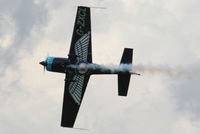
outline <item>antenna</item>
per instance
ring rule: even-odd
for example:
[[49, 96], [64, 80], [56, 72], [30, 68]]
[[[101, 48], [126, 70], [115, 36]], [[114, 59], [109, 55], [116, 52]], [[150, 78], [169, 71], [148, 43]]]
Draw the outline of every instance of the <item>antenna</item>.
[[[100, 9], [108, 9], [105, 7], [101, 7], [93, 6], [89, 7], [91, 6], [80, 6], [83, 7], [93, 8]], [[75, 7], [77, 7], [76, 5]]]
[[89, 7], [91, 8], [104, 9], [108, 9], [105, 7], [97, 7], [93, 6], [95, 7]]
[[75, 129], [87, 131], [89, 131], [89, 129], [81, 128], [72, 128]]

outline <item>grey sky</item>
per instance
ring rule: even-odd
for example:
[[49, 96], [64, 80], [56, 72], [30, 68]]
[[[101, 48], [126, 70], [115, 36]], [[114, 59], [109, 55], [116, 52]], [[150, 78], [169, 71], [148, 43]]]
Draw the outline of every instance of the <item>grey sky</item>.
[[[37, 0], [0, 0], [0, 100], [0, 133], [7, 134], [14, 134], [29, 133], [33, 134], [52, 133], [69, 133], [76, 134], [80, 133], [95, 134], [125, 133], [130, 134], [134, 133], [141, 134], [200, 134], [200, 116], [199, 82], [200, 66], [199, 62], [200, 56], [200, 17], [199, 0], [193, 0], [100, 0], [93, 1], [87, 0], [77, 0], [72, 2], [63, 0], [51, 0], [47, 1]], [[92, 76], [87, 89], [75, 127], [88, 128], [90, 131], [83, 131], [64, 128], [60, 128], [64, 81], [64, 75], [49, 72], [43, 73], [43, 69], [38, 63], [45, 58], [48, 52], [51, 56], [58, 56], [63, 57], [67, 56], [71, 40], [77, 5], [96, 6], [100, 6], [108, 8], [104, 10], [98, 9], [92, 9], [92, 26], [93, 58], [94, 62], [102, 64], [118, 64], [124, 47], [129, 47], [134, 48], [134, 64], [139, 65], [152, 66], [157, 68], [164, 67], [171, 69], [183, 68], [193, 73], [185, 77], [181, 75], [172, 76], [158, 73], [144, 73], [141, 77], [132, 76], [129, 93], [128, 98], [122, 98], [117, 96], [117, 81], [116, 76]]]

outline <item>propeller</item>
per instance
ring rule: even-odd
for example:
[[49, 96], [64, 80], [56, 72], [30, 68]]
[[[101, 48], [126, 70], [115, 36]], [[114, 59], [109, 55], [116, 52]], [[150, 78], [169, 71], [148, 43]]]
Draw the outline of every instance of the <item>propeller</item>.
[[45, 69], [47, 65], [47, 60], [48, 56], [47, 55], [45, 61], [42, 61], [38, 63], [44, 66], [44, 71], [45, 73]]
[[43, 61], [39, 62], [41, 63], [38, 63], [44, 66], [44, 71], [45, 69], [45, 68], [47, 65], [47, 60]]

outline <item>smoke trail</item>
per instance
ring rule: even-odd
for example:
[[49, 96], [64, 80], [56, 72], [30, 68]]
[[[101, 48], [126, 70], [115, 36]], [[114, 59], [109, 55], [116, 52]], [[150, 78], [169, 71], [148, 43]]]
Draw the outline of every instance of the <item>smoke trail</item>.
[[82, 63], [78, 65], [71, 65], [71, 67], [76, 68], [85, 68], [93, 70], [97, 70], [106, 71], [114, 72], [118, 71], [125, 72], [130, 71], [128, 72], [138, 73], [142, 75], [150, 74], [151, 75], [163, 75], [171, 77], [178, 77], [195, 78], [200, 78], [200, 67], [196, 67], [196, 69], [194, 66], [186, 67], [178, 66], [174, 67], [166, 65], [143, 65], [141, 64], [132, 66], [132, 64], [122, 64], [118, 65], [110, 64], [105, 65], [101, 64], [88, 64]]
[[92, 69], [94, 70], [99, 69], [103, 71], [110, 70], [111, 72], [120, 71], [125, 72], [133, 70], [132, 69], [132, 64], [122, 64], [118, 65], [110, 64], [106, 65], [100, 64], [101, 65], [95, 64], [87, 64], [87, 66], [86, 64], [87, 68]]
[[135, 65], [132, 69], [133, 72], [137, 72], [143, 74], [161, 75], [164, 75], [172, 77], [178, 77], [195, 78], [200, 78], [200, 70], [199, 68], [189, 67], [181, 67], [179, 66], [175, 67], [171, 67], [167, 65], [155, 65], [157, 66], [149, 65], [145, 65], [139, 64], [141, 65]]
[[119, 71], [123, 72], [132, 71], [132, 64], [124, 64], [116, 65], [110, 64], [106, 65], [100, 64], [92, 64], [80, 63], [82, 64], [74, 65], [70, 65], [69, 67], [80, 69], [83, 68], [94, 70], [108, 71], [113, 72]]

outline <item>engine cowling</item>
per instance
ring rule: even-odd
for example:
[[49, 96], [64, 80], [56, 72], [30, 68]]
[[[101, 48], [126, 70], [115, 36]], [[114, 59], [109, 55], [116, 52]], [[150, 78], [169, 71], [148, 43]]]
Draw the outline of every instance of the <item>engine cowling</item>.
[[65, 58], [55, 57], [48, 57], [46, 61], [47, 62], [46, 66], [46, 70], [54, 72], [65, 73], [66, 69], [66, 66], [70, 64], [70, 63], [69, 59]]

